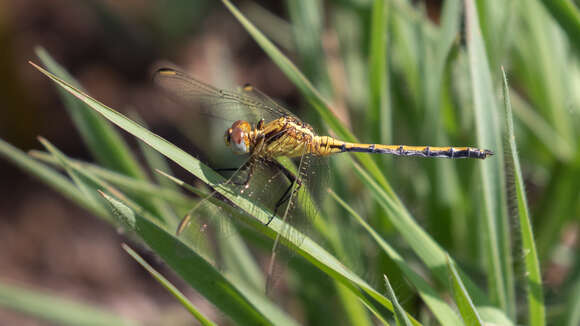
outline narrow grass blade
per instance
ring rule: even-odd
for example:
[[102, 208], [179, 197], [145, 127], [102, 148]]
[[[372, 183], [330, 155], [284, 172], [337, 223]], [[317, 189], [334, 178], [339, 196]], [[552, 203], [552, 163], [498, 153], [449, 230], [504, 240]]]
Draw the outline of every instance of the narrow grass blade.
[[384, 278], [387, 291], [387, 296], [393, 304], [395, 309], [395, 318], [397, 325], [402, 326], [411, 326], [411, 323], [407, 316], [402, 307], [399, 303], [386, 275], [384, 275]]
[[390, 325], [385, 318], [381, 315], [380, 314], [375, 307], [374, 307], [370, 305], [366, 302], [361, 300], [360, 302], [374, 315], [381, 324], [381, 325], [388, 326]]
[[[143, 155], [148, 166], [150, 171], [158, 170], [169, 171], [171, 170], [168, 163], [163, 156], [154, 150], [150, 147], [141, 142], [138, 142], [140, 150]], [[166, 178], [159, 175], [155, 173], [154, 178], [156, 182], [164, 187], [177, 191], [177, 186]], [[135, 111], [128, 116], [132, 119], [146, 128], [148, 128], [147, 124]]]
[[408, 1], [402, 0], [388, 0], [391, 6], [395, 12], [396, 15], [402, 17], [403, 20], [415, 24], [420, 24], [422, 29], [423, 29], [427, 32], [427, 36], [431, 39], [435, 39], [438, 30], [436, 24], [430, 19], [425, 19], [425, 14], [418, 8]]
[[[236, 232], [234, 226], [230, 226], [225, 228], [232, 230], [232, 234], [226, 238], [219, 239], [220, 247], [220, 251], [224, 261], [224, 265], [229, 275], [234, 274], [240, 282], [246, 283], [249, 288], [256, 292], [265, 293], [265, 287], [266, 281], [260, 268], [257, 264], [252, 255], [249, 248], [246, 245], [238, 232]], [[224, 223], [229, 223], [229, 221], [224, 221]]]
[[[369, 326], [373, 325], [365, 309], [365, 303], [363, 302], [346, 287], [339, 282], [335, 282], [336, 287], [340, 301], [344, 310], [344, 318], [348, 320], [348, 324], [352, 325]], [[383, 316], [379, 316], [381, 317], [376, 318], [383, 318]]]
[[[278, 233], [290, 229], [289, 233], [297, 235], [296, 238], [304, 239], [298, 244], [296, 239], [285, 239], [288, 243], [292, 243], [293, 249], [320, 269], [345, 285], [362, 299], [367, 300], [363, 292], [367, 294], [387, 309], [392, 310], [392, 305], [388, 300], [342, 264], [340, 261], [307, 236], [299, 236], [300, 232], [275, 217], [267, 227], [265, 224], [271, 216], [271, 212], [259, 207], [245, 198], [231, 193], [224, 183], [224, 179], [216, 172], [206, 166], [189, 154], [176, 147], [166, 140], [151, 132], [112, 109], [95, 100], [42, 68], [32, 64], [41, 72], [72, 94], [83, 101], [112, 122], [141, 140], [198, 178], [221, 195], [236, 205], [239, 210], [246, 215], [240, 214], [241, 221], [246, 223], [257, 231], [274, 239]], [[419, 324], [414, 319], [413, 324]]]
[[77, 187], [68, 179], [53, 169], [32, 159], [25, 153], [0, 139], [0, 155], [18, 167], [51, 187], [66, 198], [83, 208], [104, 219], [109, 220], [110, 216], [109, 212], [101, 206], [96, 204], [85, 197], [79, 192]]
[[[124, 199], [134, 209], [145, 214], [152, 219], [156, 219], [149, 213], [148, 213], [140, 206], [132, 200], [126, 197], [122, 192], [103, 181], [92, 175], [86, 171], [81, 170], [70, 164], [70, 160], [60, 151], [53, 145], [45, 139], [39, 137], [41, 142], [55, 157], [66, 172], [71, 178], [85, 198], [102, 207], [106, 207], [106, 204], [98, 193], [98, 189], [103, 189], [112, 194]], [[116, 225], [115, 220], [111, 221]]]
[[281, 325], [296, 326], [300, 325], [297, 321], [293, 320], [292, 317], [287, 314], [278, 303], [271, 301], [271, 299], [265, 295], [263, 290], [258, 291], [233, 275], [228, 274], [226, 277], [232, 284], [236, 284], [238, 290], [261, 310], [272, 321], [274, 325]]
[[183, 293], [182, 293], [162, 275], [158, 272], [133, 250], [127, 245], [123, 244], [122, 246], [125, 251], [157, 280], [157, 282], [161, 285], [167, 290], [190, 312], [197, 320], [201, 325], [216, 325], [207, 318], [187, 299]]
[[[72, 159], [69, 159], [69, 164], [78, 170], [85, 171], [118, 187], [122, 190], [130, 195], [134, 193], [149, 197], [157, 197], [170, 203], [178, 208], [188, 210], [196, 202], [180, 192], [153, 184], [147, 181], [135, 179], [101, 167], [93, 164]], [[32, 150], [28, 154], [37, 159], [57, 167], [60, 167], [58, 159], [52, 155], [42, 151]]]
[[319, 0], [301, 1], [294, 1], [290, 0], [286, 2], [288, 13], [291, 19], [293, 34], [297, 52], [300, 57], [302, 72], [312, 80], [313, 85], [325, 95], [330, 95], [332, 92], [332, 88], [325, 59], [325, 52], [323, 47], [324, 17], [326, 12], [323, 7], [323, 2]]
[[490, 295], [492, 301], [504, 310], [511, 319], [515, 318], [515, 289], [512, 263], [506, 195], [504, 187], [506, 178], [503, 174], [503, 151], [498, 118], [499, 113], [496, 105], [489, 65], [479, 25], [475, 4], [474, 0], [465, 0], [466, 20], [466, 32], [471, 83], [476, 120], [476, 127], [478, 143], [481, 147], [493, 150], [496, 154], [489, 159], [479, 163], [482, 192], [483, 211], [482, 215], [484, 228], [483, 235]]
[[130, 208], [118, 200], [105, 194], [100, 193], [108, 203], [116, 216], [127, 228], [137, 233], [145, 242], [151, 248], [187, 282], [201, 294], [235, 321], [240, 324], [268, 325], [272, 323], [265, 315], [244, 296], [210, 264], [184, 244], [172, 234], [166, 230], [161, 228], [150, 220], [136, 213]]
[[478, 15], [480, 22], [480, 26], [484, 39], [488, 60], [493, 67], [497, 66], [498, 62], [505, 60], [506, 55], [509, 50], [514, 37], [514, 20], [517, 24], [516, 6], [520, 3], [513, 1], [493, 0], [481, 1], [483, 2], [475, 1], [477, 7]]
[[259, 28], [277, 44], [282, 48], [293, 53], [295, 50], [295, 44], [292, 35], [292, 28], [288, 22], [255, 2], [247, 2], [242, 5], [242, 8], [249, 18], [256, 23]]
[[[59, 93], [64, 103], [67, 110], [87, 147], [97, 161], [106, 167], [135, 178], [145, 180], [146, 175], [131, 152], [128, 146], [120, 135], [109, 123], [95, 112], [86, 107], [84, 103], [68, 93], [59, 88]], [[80, 84], [42, 48], [39, 47], [35, 50], [38, 56], [48, 69], [54, 72], [58, 76], [78, 88], [80, 88]], [[135, 201], [145, 208], [152, 212], [157, 216], [163, 217], [158, 206], [151, 202], [149, 198], [136, 196]]]
[[525, 261], [528, 304], [528, 321], [529, 325], [538, 326], [544, 326], [546, 321], [542, 284], [542, 278], [532, 228], [522, 174], [516, 145], [509, 90], [506, 74], [502, 67], [503, 86], [504, 104], [507, 129], [508, 144], [506, 161], [508, 166], [513, 169], [512, 173], [514, 178], [513, 183], [515, 186], [515, 197], [517, 201], [516, 211], [519, 219], [519, 228], [521, 233], [523, 257]]
[[59, 162], [59, 163], [65, 170], [71, 178], [84, 197], [94, 205], [101, 205], [100, 198], [95, 190], [87, 184], [83, 178], [77, 174], [75, 170], [69, 165], [67, 160], [62, 152], [61, 152], [47, 140], [41, 137], [37, 138], [45, 148], [55, 156]]
[[[441, 28], [435, 39], [431, 40], [424, 36], [426, 33], [424, 25], [421, 31], [422, 39], [425, 44], [423, 48], [424, 54], [421, 61], [421, 83], [422, 94], [418, 96], [425, 111], [425, 121], [429, 121], [428, 126], [421, 127], [425, 143], [444, 144], [451, 143], [445, 132], [445, 111], [449, 107], [443, 107], [444, 103], [442, 99], [447, 91], [446, 79], [447, 78], [446, 70], [450, 65], [450, 57], [451, 51], [456, 43], [460, 27], [462, 4], [461, 0], [450, 0], [444, 2], [441, 14], [440, 23]], [[437, 160], [429, 163], [428, 170], [432, 192], [423, 200], [430, 204], [426, 211], [432, 212], [431, 216], [436, 217], [437, 222], [431, 222], [429, 226], [430, 233], [437, 234], [440, 241], [447, 240], [440, 244], [447, 247], [452, 243], [459, 244], [466, 238], [465, 216], [464, 211], [457, 209], [461, 204], [463, 191], [456, 162], [445, 160]], [[439, 216], [446, 215], [444, 221]], [[463, 249], [467, 247], [459, 246]]]
[[122, 326], [139, 325], [136, 322], [127, 320], [115, 314], [96, 308], [94, 304], [83, 304], [76, 300], [60, 297], [55, 293], [42, 292], [4, 283], [0, 283], [0, 306], [13, 310], [59, 325], [90, 326]]
[[[85, 104], [72, 96], [68, 93], [61, 90], [60, 95], [67, 109], [87, 147], [97, 161], [109, 168], [137, 178], [144, 178], [145, 175], [139, 166], [136, 160], [131, 154], [129, 148], [122, 138], [112, 126], [95, 112], [85, 107]], [[62, 79], [80, 89], [80, 84], [61, 66], [51, 57], [45, 49], [38, 47], [36, 53], [46, 67]]]
[[580, 325], [580, 278], [578, 275], [575, 280], [571, 284], [571, 290], [569, 291], [566, 310], [566, 314], [563, 322], [559, 323], [559, 325], [571, 326], [575, 326]]
[[388, 15], [387, 6], [384, 0], [378, 0], [373, 2], [372, 13], [370, 43], [370, 54], [368, 70], [369, 72], [369, 82], [370, 98], [368, 120], [367, 125], [372, 126], [372, 138], [377, 140], [384, 144], [391, 143], [392, 120], [389, 94], [387, 56]]
[[450, 277], [455, 301], [459, 309], [460, 315], [462, 316], [463, 320], [466, 325], [483, 326], [484, 324], [475, 307], [462, 281], [454, 264], [451, 260], [448, 260], [448, 270]]
[[[163, 156], [148, 146], [141, 142], [138, 142], [140, 151], [145, 159], [145, 162], [150, 171], [157, 169], [161, 169], [166, 171], [170, 171], [169, 165]], [[162, 219], [168, 223], [177, 223], [179, 219], [171, 208], [161, 198], [148, 196], [146, 197], [152, 212], [153, 213], [162, 217]], [[155, 182], [163, 186], [163, 187], [175, 190], [177, 189], [176, 185], [156, 174], [153, 174]], [[132, 112], [130, 115], [135, 121], [147, 128], [147, 124], [136, 112]], [[140, 201], [145, 203], [145, 200]]]
[[394, 261], [405, 276], [409, 280], [425, 303], [436, 317], [440, 324], [445, 325], [461, 325], [461, 322], [453, 310], [438, 294], [436, 290], [407, 264], [402, 257], [359, 215], [343, 200], [335, 193], [329, 189], [329, 194], [368, 232], [383, 251]]
[[567, 34], [571, 44], [577, 47], [577, 50], [580, 50], [580, 11], [573, 1], [565, 0], [540, 0], [553, 17]]
[[553, 153], [553, 155], [563, 162], [570, 162], [573, 158], [575, 150], [571, 144], [564, 138], [539, 114], [520, 96], [516, 92], [511, 92], [511, 100], [513, 103], [513, 114], [543, 143], [546, 149]]

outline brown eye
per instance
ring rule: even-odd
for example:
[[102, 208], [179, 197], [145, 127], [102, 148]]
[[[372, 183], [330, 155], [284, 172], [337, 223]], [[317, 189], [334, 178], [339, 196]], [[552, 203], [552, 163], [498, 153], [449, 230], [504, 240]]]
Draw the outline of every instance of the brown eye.
[[233, 153], [242, 154], [248, 153], [248, 148], [245, 140], [246, 136], [244, 131], [241, 129], [237, 127], [233, 128], [232, 127], [232, 131], [230, 134], [230, 148], [235, 152]]
[[234, 145], [240, 144], [243, 140], [244, 131], [239, 128], [236, 128], [232, 130], [229, 136], [230, 136], [230, 141], [234, 141]]

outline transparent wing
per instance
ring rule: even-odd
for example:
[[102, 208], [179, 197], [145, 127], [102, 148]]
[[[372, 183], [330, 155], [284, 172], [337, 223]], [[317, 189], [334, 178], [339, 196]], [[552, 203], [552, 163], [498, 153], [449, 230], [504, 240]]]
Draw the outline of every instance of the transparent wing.
[[160, 68], [154, 74], [153, 78], [156, 84], [176, 100], [190, 107], [195, 107], [203, 111], [205, 114], [226, 120], [237, 120], [242, 119], [247, 120], [251, 123], [255, 123], [261, 119], [263, 119], [268, 122], [283, 116], [295, 116], [289, 111], [252, 86], [246, 85], [239, 91], [234, 91], [218, 89], [195, 79], [191, 77], [184, 72], [173, 68]]
[[293, 167], [289, 167], [296, 175], [298, 184], [284, 208], [277, 217], [284, 222], [282, 228], [273, 245], [270, 261], [267, 272], [266, 290], [268, 294], [268, 291], [275, 287], [280, 277], [281, 267], [284, 266], [284, 261], [280, 261], [279, 257], [292, 258], [296, 253], [296, 247], [300, 247], [305, 237], [313, 237], [312, 227], [314, 223], [314, 219], [318, 217], [319, 211], [316, 204], [326, 181], [326, 175], [328, 168], [326, 159], [321, 157], [308, 154], [305, 154], [295, 161]]
[[295, 115], [261, 91], [252, 85], [250, 84], [245, 84], [241, 89], [242, 93], [248, 96], [259, 100], [264, 106], [268, 110], [272, 111], [284, 116], [291, 116], [300, 121], [300, 118]]
[[[251, 216], [256, 214], [259, 209], [264, 209], [273, 215], [276, 205], [290, 186], [291, 182], [287, 176], [269, 162], [258, 158], [250, 158], [244, 165], [230, 175], [228, 180], [223, 183], [220, 187], [238, 196], [243, 197], [255, 205], [246, 213]], [[192, 245], [207, 252], [208, 244], [213, 244], [217, 238], [221, 239], [230, 237], [237, 227], [247, 227], [242, 223], [238, 223], [239, 214], [247, 214], [243, 211], [238, 209], [231, 203], [215, 191], [211, 191], [209, 195], [200, 200], [198, 204], [190, 210], [180, 225], [178, 233]], [[281, 206], [278, 210], [278, 214], [286, 210], [287, 205], [293, 205], [293, 200]]]

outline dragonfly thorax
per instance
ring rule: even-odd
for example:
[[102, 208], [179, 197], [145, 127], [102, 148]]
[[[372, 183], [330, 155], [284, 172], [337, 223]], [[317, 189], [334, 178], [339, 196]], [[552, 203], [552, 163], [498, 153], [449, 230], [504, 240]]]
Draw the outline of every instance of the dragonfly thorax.
[[250, 152], [250, 135], [252, 131], [251, 125], [247, 121], [239, 120], [234, 122], [231, 127], [227, 129], [224, 137], [226, 145], [231, 148], [234, 153], [239, 154], [246, 154]]

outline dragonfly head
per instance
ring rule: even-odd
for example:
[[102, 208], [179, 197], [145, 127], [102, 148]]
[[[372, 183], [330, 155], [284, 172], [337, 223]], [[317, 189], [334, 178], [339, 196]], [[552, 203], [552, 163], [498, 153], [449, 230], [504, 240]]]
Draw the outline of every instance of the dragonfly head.
[[252, 129], [250, 124], [247, 121], [239, 120], [232, 124], [231, 128], [227, 129], [224, 137], [226, 145], [231, 148], [234, 153], [239, 154], [245, 154], [249, 153], [250, 149], [250, 140], [249, 136]]

